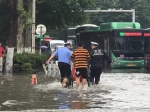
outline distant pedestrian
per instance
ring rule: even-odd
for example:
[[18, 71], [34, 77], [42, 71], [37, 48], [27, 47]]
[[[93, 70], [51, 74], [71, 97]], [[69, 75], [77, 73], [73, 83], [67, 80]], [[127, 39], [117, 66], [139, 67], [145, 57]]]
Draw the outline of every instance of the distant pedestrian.
[[74, 65], [76, 69], [76, 84], [78, 90], [79, 88], [80, 84], [80, 80], [82, 77], [82, 89], [86, 89], [84, 87], [86, 83], [87, 79], [87, 75], [88, 61], [90, 60], [90, 56], [87, 50], [82, 47], [84, 46], [83, 42], [79, 42], [78, 44], [78, 48], [74, 50], [71, 56], [71, 59], [74, 64]]
[[4, 48], [1, 46], [1, 42], [0, 45], [0, 71], [1, 73], [3, 69], [2, 65], [3, 67], [3, 55], [5, 52]]
[[[91, 42], [91, 46], [92, 50], [90, 53], [91, 58], [90, 62], [91, 66], [90, 71], [91, 69], [91, 80], [93, 84], [96, 83], [94, 84], [98, 84], [100, 80], [100, 78], [102, 71], [104, 63], [104, 58], [110, 65], [111, 63], [111, 61], [109, 57], [103, 50], [98, 47], [99, 45], [99, 44], [95, 42]], [[94, 80], [95, 78], [95, 82]]]
[[69, 81], [69, 85], [71, 85], [71, 72], [70, 59], [71, 53], [70, 49], [71, 47], [70, 43], [67, 43], [63, 46], [65, 47], [59, 48], [60, 49], [56, 50], [54, 54], [52, 54], [52, 56], [47, 60], [46, 64], [50, 64], [49, 63], [54, 57], [58, 57], [58, 66], [60, 71], [61, 77], [61, 83], [62, 83], [64, 78], [67, 77]]

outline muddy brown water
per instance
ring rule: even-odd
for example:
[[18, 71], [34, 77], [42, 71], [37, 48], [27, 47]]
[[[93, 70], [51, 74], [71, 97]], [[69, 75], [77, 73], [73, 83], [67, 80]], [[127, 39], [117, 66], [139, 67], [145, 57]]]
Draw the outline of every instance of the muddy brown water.
[[[101, 111], [108, 112], [112, 112], [129, 111], [127, 112], [135, 111], [139, 111], [141, 112], [146, 111], [150, 111], [150, 74], [146, 73], [142, 73], [137, 70], [133, 71], [129, 70], [128, 73], [103, 73], [101, 77], [101, 81], [99, 85], [96, 85], [89, 87], [88, 86], [86, 91], [77, 91], [75, 87], [68, 89], [63, 89], [59, 81], [59, 76], [46, 76], [41, 73], [37, 75], [38, 79], [38, 85], [30, 85], [31, 81], [31, 75], [0, 75], [0, 111], [26, 111], [24, 110], [33, 111], [52, 111], [52, 110], [57, 112], [62, 111], [76, 111], [97, 112]], [[82, 110], [75, 110], [80, 109]]]

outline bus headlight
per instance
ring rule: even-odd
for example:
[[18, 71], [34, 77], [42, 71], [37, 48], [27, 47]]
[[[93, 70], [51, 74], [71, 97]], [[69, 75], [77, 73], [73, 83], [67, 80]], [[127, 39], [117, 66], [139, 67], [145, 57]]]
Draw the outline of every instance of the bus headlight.
[[121, 62], [112, 60], [112, 63], [114, 63], [118, 65], [121, 64], [119, 63]]
[[144, 62], [141, 64], [144, 65]]
[[116, 61], [116, 64], [120, 64], [120, 62], [118, 61]]
[[114, 59], [113, 61], [112, 59], [112, 63], [115, 63]]

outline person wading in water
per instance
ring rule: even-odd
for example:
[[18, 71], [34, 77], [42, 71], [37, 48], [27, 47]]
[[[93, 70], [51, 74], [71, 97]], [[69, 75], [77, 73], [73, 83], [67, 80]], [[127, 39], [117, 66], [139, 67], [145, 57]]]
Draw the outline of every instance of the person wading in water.
[[[99, 44], [95, 42], [91, 42], [91, 46], [92, 50], [90, 53], [91, 58], [90, 62], [91, 66], [90, 70], [91, 72], [90, 77], [91, 75], [91, 82], [94, 84], [98, 84], [100, 80], [100, 78], [102, 71], [104, 63], [104, 59], [106, 59], [106, 60], [111, 66], [111, 61], [108, 55], [102, 50], [98, 47], [99, 45]], [[95, 82], [94, 80], [95, 78]]]
[[70, 62], [71, 50], [70, 52], [71, 44], [69, 43], [65, 43], [64, 47], [58, 49], [58, 51], [57, 49], [53, 55], [52, 53], [52, 56], [47, 60], [46, 64], [50, 64], [49, 63], [55, 56], [58, 57], [58, 66], [60, 71], [61, 77], [61, 84], [63, 80], [66, 76], [67, 77], [69, 81], [69, 85], [71, 85], [71, 69]]
[[71, 56], [71, 59], [76, 69], [76, 84], [78, 90], [79, 88], [80, 84], [80, 80], [82, 76], [82, 89], [85, 90], [85, 86], [87, 79], [87, 71], [88, 63], [90, 59], [90, 56], [87, 50], [82, 47], [84, 46], [83, 42], [79, 42], [78, 44], [78, 48], [74, 50]]

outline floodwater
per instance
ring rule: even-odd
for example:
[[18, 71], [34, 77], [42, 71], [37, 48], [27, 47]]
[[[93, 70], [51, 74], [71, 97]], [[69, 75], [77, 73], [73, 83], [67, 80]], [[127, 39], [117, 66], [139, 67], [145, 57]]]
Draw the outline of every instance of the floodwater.
[[150, 74], [146, 73], [142, 73], [138, 70], [123, 70], [128, 73], [117, 73], [117, 69], [115, 73], [103, 73], [101, 77], [101, 81], [99, 85], [95, 85], [87, 88], [87, 90], [81, 91], [77, 91], [75, 87], [67, 89], [62, 88], [59, 82], [59, 77], [46, 76], [41, 73], [37, 75], [38, 79], [38, 85], [30, 85], [31, 81], [31, 75], [6, 75], [0, 76], [0, 111], [50, 111], [63, 112], [61, 111], [92, 112], [134, 112], [132, 111], [141, 112], [150, 112]]

